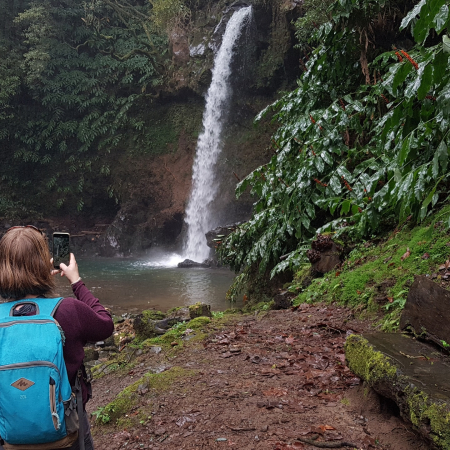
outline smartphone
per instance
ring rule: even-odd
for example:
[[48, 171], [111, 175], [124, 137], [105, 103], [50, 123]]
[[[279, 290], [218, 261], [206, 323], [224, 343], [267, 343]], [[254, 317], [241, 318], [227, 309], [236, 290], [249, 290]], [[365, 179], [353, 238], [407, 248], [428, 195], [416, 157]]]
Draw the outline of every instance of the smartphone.
[[53, 232], [53, 262], [54, 268], [59, 269], [61, 262], [69, 266], [70, 258], [70, 234], [62, 232]]

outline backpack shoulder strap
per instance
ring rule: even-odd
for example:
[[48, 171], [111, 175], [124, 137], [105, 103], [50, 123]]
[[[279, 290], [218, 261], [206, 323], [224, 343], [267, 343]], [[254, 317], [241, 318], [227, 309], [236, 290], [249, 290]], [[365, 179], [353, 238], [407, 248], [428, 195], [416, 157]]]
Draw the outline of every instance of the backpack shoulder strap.
[[13, 310], [17, 305], [22, 304], [35, 304], [37, 308], [36, 315], [49, 315], [53, 317], [59, 305], [63, 299], [63, 297], [56, 298], [36, 298], [19, 300], [17, 301], [7, 302], [0, 304], [0, 317], [4, 317], [13, 316]]
[[64, 297], [59, 297], [57, 298], [46, 298], [32, 299], [35, 300], [31, 302], [27, 301], [27, 303], [35, 303], [38, 309], [36, 314], [45, 315], [49, 315], [53, 317]]

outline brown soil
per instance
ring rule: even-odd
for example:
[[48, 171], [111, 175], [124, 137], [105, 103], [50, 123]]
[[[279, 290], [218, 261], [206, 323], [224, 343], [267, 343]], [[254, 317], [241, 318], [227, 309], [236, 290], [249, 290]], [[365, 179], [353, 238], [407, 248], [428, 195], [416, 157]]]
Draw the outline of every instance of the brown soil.
[[[151, 405], [151, 419], [143, 425], [125, 430], [112, 426], [92, 425], [96, 450], [112, 450], [121, 448], [142, 449], [258, 449], [265, 450], [335, 448], [377, 449], [412, 450], [429, 448], [398, 415], [395, 406], [364, 387], [345, 364], [344, 341], [348, 333], [361, 333], [370, 329], [370, 323], [355, 319], [350, 310], [332, 305], [303, 305], [297, 310], [260, 312], [251, 315], [230, 317], [224, 325], [214, 321], [209, 326], [209, 337], [200, 344], [188, 342], [171, 356], [161, 353], [148, 352], [138, 356], [133, 370], [123, 375], [109, 374], [93, 383], [94, 398], [87, 406], [91, 412], [113, 400], [120, 391], [150, 370], [177, 366], [196, 371], [196, 375], [176, 381], [164, 392], [149, 391], [142, 395], [142, 408]], [[138, 411], [130, 411], [131, 416]]]

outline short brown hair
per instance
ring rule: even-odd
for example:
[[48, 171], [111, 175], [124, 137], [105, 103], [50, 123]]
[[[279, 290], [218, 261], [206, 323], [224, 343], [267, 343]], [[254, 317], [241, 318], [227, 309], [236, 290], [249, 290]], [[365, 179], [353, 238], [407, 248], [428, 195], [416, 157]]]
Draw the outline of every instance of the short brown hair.
[[51, 257], [46, 239], [38, 230], [27, 227], [17, 227], [7, 231], [0, 241], [0, 294], [3, 298], [17, 300], [22, 299], [28, 295], [44, 296], [52, 291], [55, 286], [55, 281], [51, 274], [52, 266], [50, 261]]

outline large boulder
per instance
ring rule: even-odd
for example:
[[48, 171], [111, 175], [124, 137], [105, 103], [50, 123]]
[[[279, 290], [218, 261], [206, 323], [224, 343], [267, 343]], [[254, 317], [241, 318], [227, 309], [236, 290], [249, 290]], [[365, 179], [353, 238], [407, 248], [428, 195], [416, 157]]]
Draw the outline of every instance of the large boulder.
[[400, 328], [403, 330], [410, 329], [416, 335], [429, 340], [441, 347], [444, 347], [443, 342], [450, 344], [450, 328], [448, 325], [450, 317], [450, 292], [446, 290], [425, 276], [417, 276], [409, 291], [406, 303], [400, 319]]
[[311, 263], [311, 272], [314, 274], [324, 274], [333, 270], [341, 264], [341, 247], [334, 242], [328, 235], [321, 235], [319, 234], [316, 239], [311, 244], [312, 249], [307, 252], [307, 256]]

